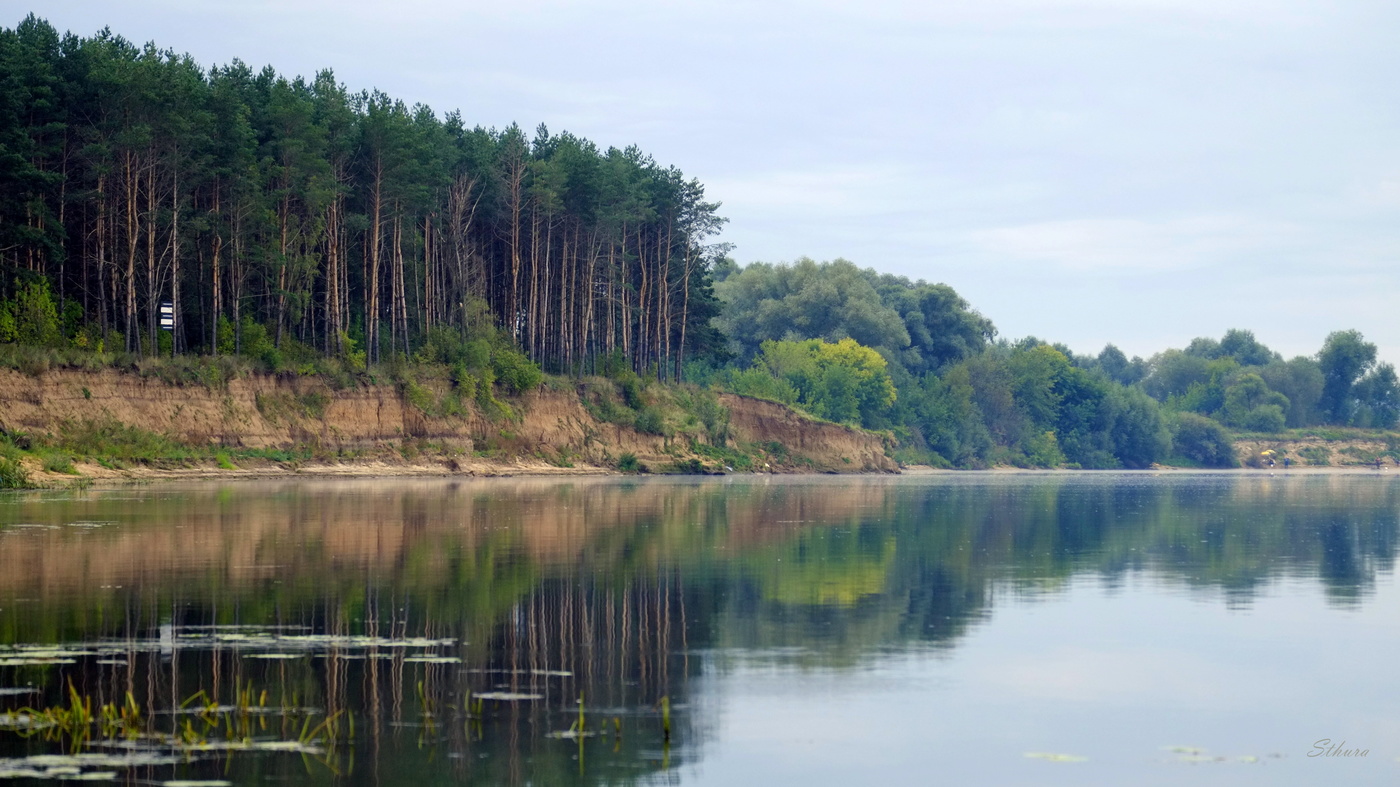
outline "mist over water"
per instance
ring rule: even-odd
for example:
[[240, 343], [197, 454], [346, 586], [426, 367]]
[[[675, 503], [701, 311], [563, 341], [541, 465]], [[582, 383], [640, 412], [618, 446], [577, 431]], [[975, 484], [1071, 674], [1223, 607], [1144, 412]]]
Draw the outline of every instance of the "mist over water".
[[[342, 719], [336, 733], [300, 751], [174, 747], [149, 735], [123, 749], [95, 739], [84, 752], [136, 751], [166, 759], [107, 767], [125, 780], [222, 779], [241, 785], [269, 779], [326, 784], [570, 783], [813, 784], [960, 782], [1010, 784], [1240, 784], [1391, 783], [1400, 773], [1400, 726], [1388, 701], [1400, 686], [1389, 660], [1400, 643], [1400, 598], [1393, 575], [1400, 516], [1400, 484], [1385, 474], [1317, 476], [1059, 473], [787, 478], [242, 482], [13, 495], [0, 498], [0, 712], [65, 704], [70, 686], [98, 706], [132, 695], [156, 732], [175, 733], [189, 716], [180, 703], [197, 694], [234, 707], [246, 686], [268, 695], [245, 737], [273, 748], [303, 739], [305, 720]], [[0, 729], [0, 776], [22, 758], [68, 751], [69, 745]], [[1321, 738], [1368, 750], [1367, 757], [1308, 757]], [[228, 726], [195, 723], [205, 742], [225, 740]]]

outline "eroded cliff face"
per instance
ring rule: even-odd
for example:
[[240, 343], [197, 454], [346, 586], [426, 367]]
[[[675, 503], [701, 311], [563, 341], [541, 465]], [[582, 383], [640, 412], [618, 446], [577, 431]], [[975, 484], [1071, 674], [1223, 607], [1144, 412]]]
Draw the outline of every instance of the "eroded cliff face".
[[[508, 401], [517, 417], [489, 419], [474, 408], [466, 415], [433, 417], [414, 405], [396, 385], [370, 385], [335, 391], [318, 378], [251, 376], [230, 381], [225, 388], [172, 384], [120, 371], [52, 370], [36, 377], [0, 369], [0, 429], [53, 435], [67, 422], [114, 422], [169, 436], [188, 443], [263, 448], [310, 446], [323, 454], [400, 447], [408, 443], [466, 457], [486, 452], [502, 460], [571, 457], [606, 468], [624, 453], [633, 453], [645, 464], [659, 468], [691, 456], [686, 440], [639, 433], [630, 427], [595, 420], [574, 391], [539, 390]], [[729, 410], [731, 443], [739, 447], [766, 446], [759, 466], [773, 471], [896, 472], [898, 466], [886, 455], [880, 436], [833, 424], [817, 422], [775, 403], [723, 394], [720, 403]], [[446, 392], [446, 383], [423, 383], [421, 394], [441, 398]]]

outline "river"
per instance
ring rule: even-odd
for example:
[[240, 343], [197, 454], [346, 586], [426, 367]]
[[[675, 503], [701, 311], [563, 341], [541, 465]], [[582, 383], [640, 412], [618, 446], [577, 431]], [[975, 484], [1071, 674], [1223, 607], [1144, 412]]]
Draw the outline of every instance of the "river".
[[[136, 783], [455, 784], [767, 784], [1226, 785], [1394, 784], [1400, 777], [1400, 595], [1394, 571], [1400, 524], [1400, 478], [1378, 474], [959, 473], [921, 476], [282, 481], [178, 484], [0, 495], [0, 782], [43, 784], [74, 776]], [[91, 708], [91, 723], [68, 722], [74, 703]]]

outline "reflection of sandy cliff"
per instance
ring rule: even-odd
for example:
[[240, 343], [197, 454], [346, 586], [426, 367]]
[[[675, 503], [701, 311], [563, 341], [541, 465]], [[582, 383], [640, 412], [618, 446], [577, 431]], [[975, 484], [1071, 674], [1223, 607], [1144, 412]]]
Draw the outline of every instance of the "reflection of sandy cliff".
[[[321, 589], [369, 580], [426, 591], [480, 589], [494, 605], [504, 587], [515, 595], [548, 578], [606, 577], [608, 581], [646, 579], [661, 569], [699, 564], [728, 575], [760, 578], [770, 599], [837, 599], [843, 607], [881, 587], [890, 571], [900, 585], [924, 582], [917, 573], [935, 568], [967, 589], [998, 577], [1052, 579], [1091, 567], [1112, 572], [1142, 567], [1233, 587], [1251, 587], [1285, 569], [1334, 577], [1336, 582], [1362, 587], [1369, 574], [1393, 563], [1400, 476], [1205, 476], [1189, 482], [1062, 475], [1029, 477], [956, 476], [937, 481], [883, 477], [738, 477], [723, 479], [584, 479], [565, 482], [544, 479], [332, 481], [245, 483], [99, 492], [72, 498], [16, 497], [0, 509], [0, 597], [105, 597], [113, 586], [175, 585], [199, 597], [258, 591], [274, 582], [313, 595]], [[880, 537], [829, 555], [825, 534], [858, 530]], [[861, 562], [882, 555], [879, 571]]]
[[890, 489], [855, 479], [838, 485], [760, 480], [729, 483], [579, 481], [564, 483], [552, 480], [287, 482], [94, 493], [71, 500], [32, 498], [0, 509], [0, 523], [10, 525], [0, 537], [0, 592], [9, 595], [75, 593], [104, 586], [134, 586], [149, 578], [198, 577], [231, 592], [276, 578], [372, 573], [381, 579], [410, 573], [420, 581], [449, 570], [453, 559], [489, 552], [496, 559], [524, 559], [541, 566], [587, 562], [594, 572], [615, 561], [650, 563], [703, 544], [740, 548], [787, 537], [800, 529], [883, 515]]

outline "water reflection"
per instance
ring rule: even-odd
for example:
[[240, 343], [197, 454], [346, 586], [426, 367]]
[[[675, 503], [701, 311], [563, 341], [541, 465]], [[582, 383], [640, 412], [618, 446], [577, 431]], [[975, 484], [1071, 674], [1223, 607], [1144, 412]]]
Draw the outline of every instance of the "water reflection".
[[[352, 743], [335, 758], [219, 755], [131, 768], [140, 778], [264, 778], [386, 784], [472, 779], [513, 784], [669, 781], [703, 756], [718, 719], [697, 678], [735, 658], [780, 665], [843, 669], [895, 648], [954, 649], [971, 628], [991, 617], [1001, 600], [1058, 594], [1077, 578], [1093, 577], [1110, 588], [1141, 577], [1171, 592], [1198, 594], [1245, 606], [1274, 582], [1315, 582], [1338, 609], [1360, 606], [1395, 560], [1400, 487], [1383, 477], [1063, 475], [1024, 477], [961, 475], [935, 478], [636, 480], [355, 481], [250, 483], [17, 496], [0, 501], [0, 643], [81, 644], [88, 655], [37, 664], [0, 664], [0, 689], [36, 686], [38, 696], [0, 695], [2, 708], [60, 703], [69, 683], [99, 704], [133, 694], [144, 708], [172, 710], [197, 691], [224, 701], [250, 682], [277, 706], [315, 708], [322, 718], [343, 710], [359, 720]], [[0, 756], [48, 751], [42, 741], [6, 738]], [[575, 737], [581, 694], [588, 737]], [[671, 707], [669, 740], [663, 726], [662, 698]]]

